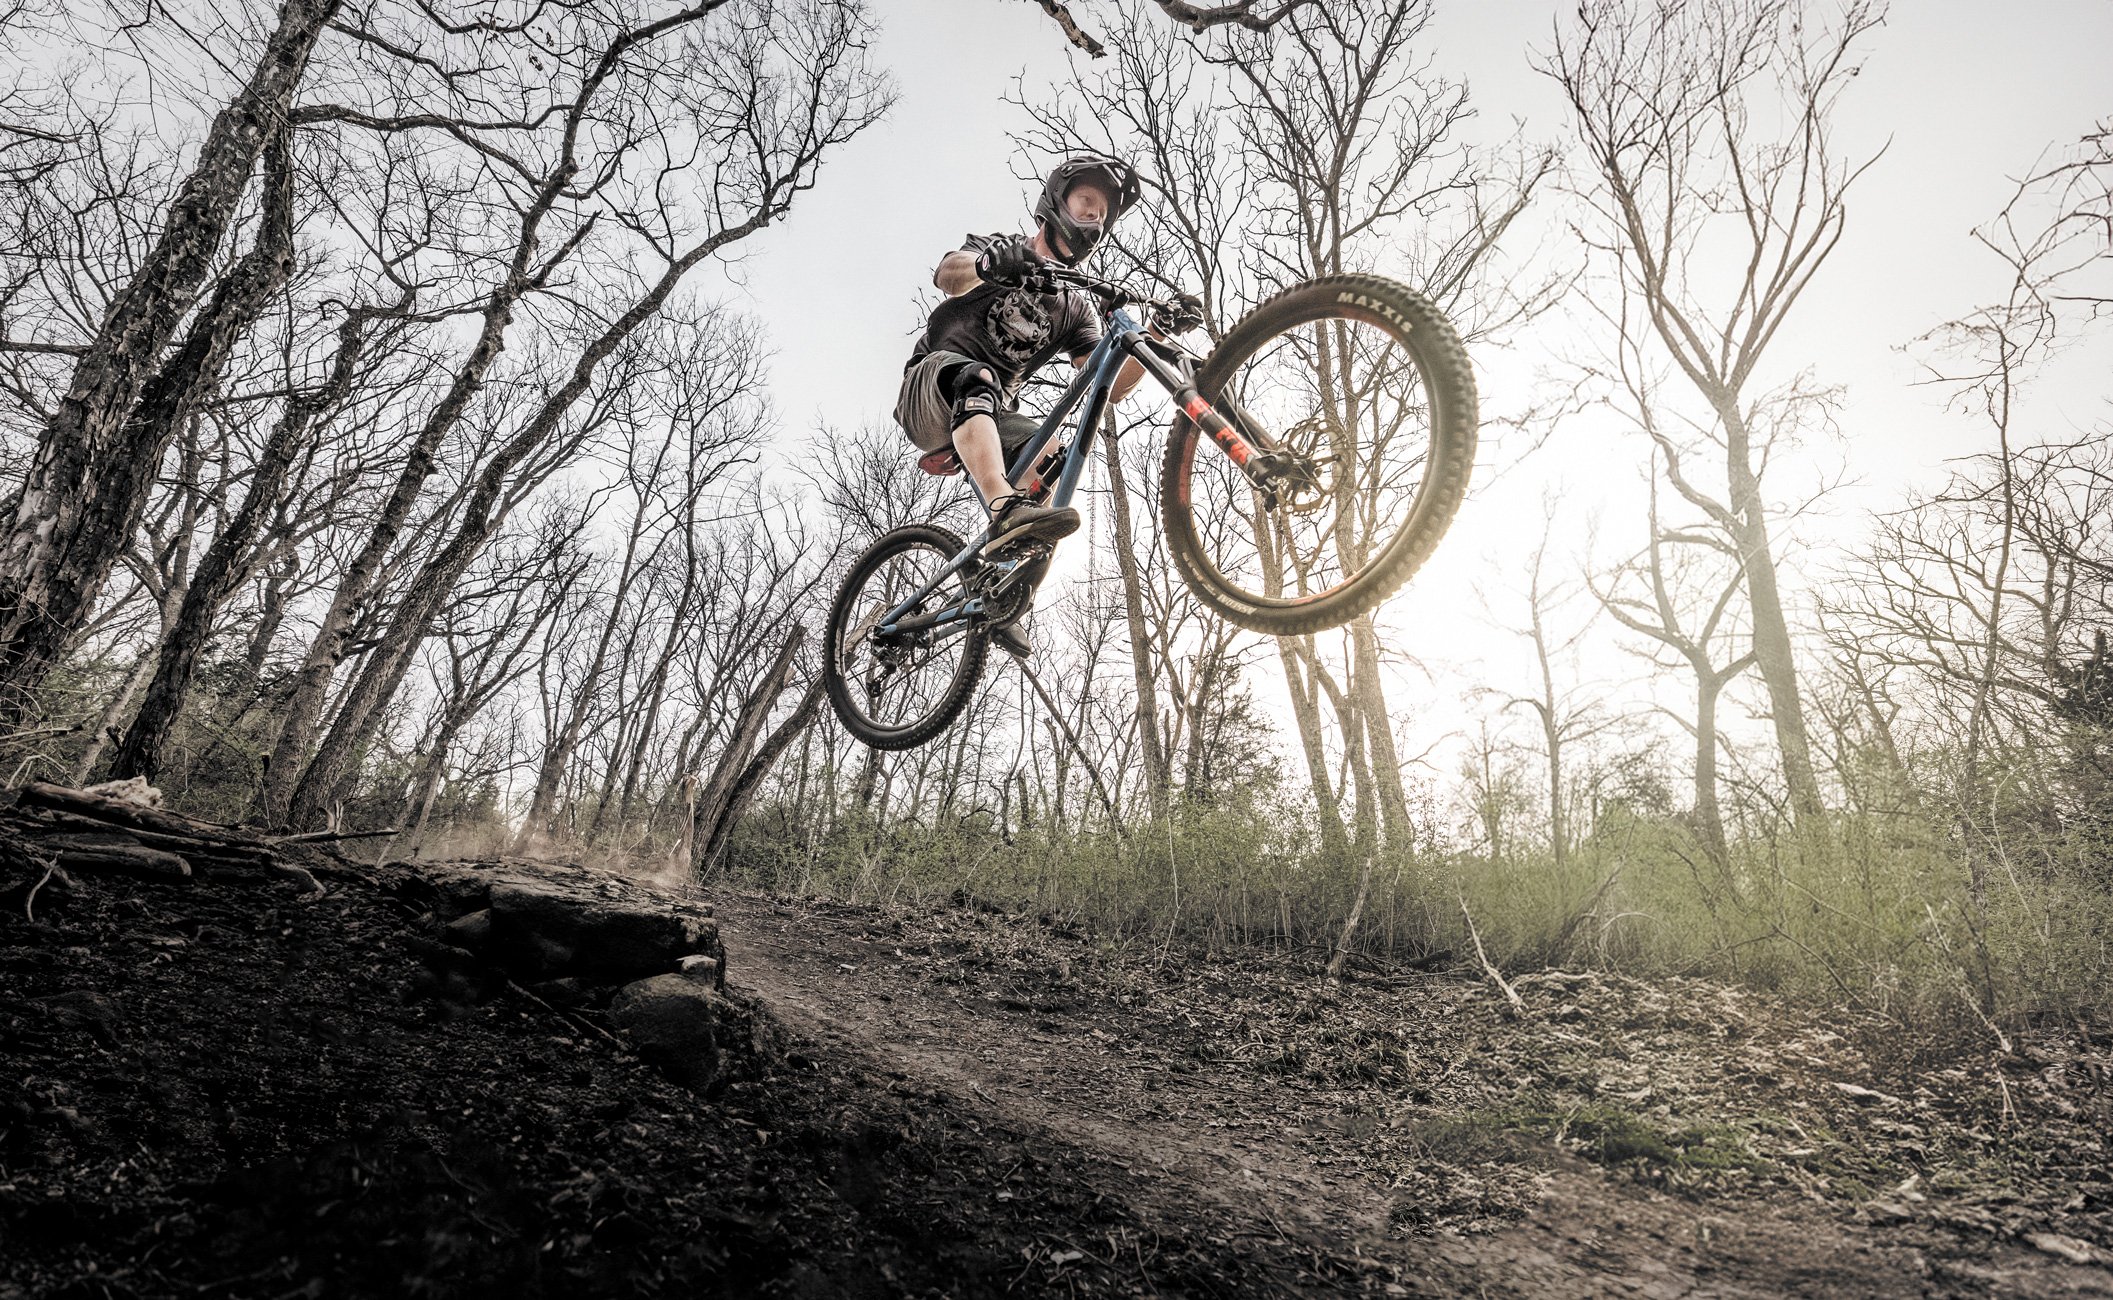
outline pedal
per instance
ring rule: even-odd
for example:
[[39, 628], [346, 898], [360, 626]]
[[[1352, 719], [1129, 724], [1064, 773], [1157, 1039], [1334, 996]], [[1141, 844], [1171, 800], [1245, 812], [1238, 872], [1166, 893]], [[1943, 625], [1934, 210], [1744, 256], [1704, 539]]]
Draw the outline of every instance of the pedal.
[[1021, 529], [991, 538], [982, 543], [978, 552], [983, 559], [994, 562], [1019, 556], [1044, 555], [1051, 553], [1057, 543], [1077, 530], [1076, 516], [1068, 526], [1055, 531], [1046, 528], [1041, 530]]

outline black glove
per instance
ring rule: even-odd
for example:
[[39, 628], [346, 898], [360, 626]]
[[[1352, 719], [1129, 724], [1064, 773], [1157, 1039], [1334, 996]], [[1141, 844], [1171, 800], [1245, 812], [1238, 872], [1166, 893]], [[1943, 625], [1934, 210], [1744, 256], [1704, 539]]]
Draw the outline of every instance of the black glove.
[[1153, 323], [1163, 334], [1174, 335], [1185, 333], [1202, 325], [1204, 318], [1202, 302], [1194, 295], [1183, 293], [1173, 300], [1155, 309]]
[[997, 241], [986, 248], [977, 256], [976, 266], [977, 276], [984, 282], [1006, 287], [1020, 287], [1035, 279], [1044, 263], [1027, 238], [1018, 236]]

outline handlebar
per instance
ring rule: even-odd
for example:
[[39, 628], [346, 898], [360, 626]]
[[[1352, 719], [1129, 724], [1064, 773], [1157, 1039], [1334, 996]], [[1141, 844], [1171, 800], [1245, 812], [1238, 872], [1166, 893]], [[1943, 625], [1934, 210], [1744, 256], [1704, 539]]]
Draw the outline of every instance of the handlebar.
[[1044, 291], [1065, 287], [1075, 288], [1094, 294], [1102, 300], [1105, 310], [1111, 311], [1124, 306], [1139, 306], [1155, 310], [1173, 308], [1176, 304], [1169, 300], [1155, 298], [1134, 292], [1129, 287], [1095, 277], [1075, 269], [1055, 264], [1046, 263], [1036, 269], [1032, 276], [1022, 287]]

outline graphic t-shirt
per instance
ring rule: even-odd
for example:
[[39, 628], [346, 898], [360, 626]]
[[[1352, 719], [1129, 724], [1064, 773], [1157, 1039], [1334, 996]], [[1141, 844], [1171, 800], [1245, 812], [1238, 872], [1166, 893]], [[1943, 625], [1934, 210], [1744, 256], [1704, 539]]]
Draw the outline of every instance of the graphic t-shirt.
[[[937, 305], [907, 365], [912, 366], [933, 350], [957, 352], [993, 366], [1007, 395], [1015, 394], [1025, 377], [1060, 353], [1074, 359], [1086, 355], [1099, 343], [1102, 332], [1096, 303], [1077, 289], [1048, 294], [984, 284]], [[987, 236], [968, 235], [961, 249], [975, 255], [1010, 236], [996, 234]]]

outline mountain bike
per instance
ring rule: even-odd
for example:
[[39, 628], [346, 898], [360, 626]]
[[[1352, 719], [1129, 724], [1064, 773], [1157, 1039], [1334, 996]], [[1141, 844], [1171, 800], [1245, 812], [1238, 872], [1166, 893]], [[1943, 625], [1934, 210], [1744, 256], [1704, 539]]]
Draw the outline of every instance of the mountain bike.
[[[1171, 395], [1177, 410], [1161, 467], [1160, 518], [1168, 550], [1189, 589], [1203, 605], [1242, 628], [1282, 637], [1349, 623], [1395, 592], [1431, 555], [1465, 496], [1477, 439], [1477, 398], [1472, 373], [1457, 333], [1428, 298], [1392, 280], [1370, 275], [1330, 276], [1289, 287], [1249, 312], [1202, 358], [1175, 340], [1154, 338], [1131, 310], [1163, 311], [1172, 305], [1068, 268], [1048, 267], [1038, 288], [1077, 287], [1100, 299], [1105, 333], [1097, 347], [1008, 467], [1009, 479], [1038, 504], [1069, 505], [1089, 457], [1117, 375], [1132, 358]], [[841, 583], [830, 610], [823, 669], [831, 705], [851, 735], [877, 749], [910, 749], [945, 730], [966, 706], [985, 666], [991, 633], [1024, 613], [1052, 549], [1048, 543], [993, 544], [988, 530], [970, 540], [934, 523], [896, 527], [865, 548]], [[959, 473], [949, 450], [923, 458], [930, 473]]]

